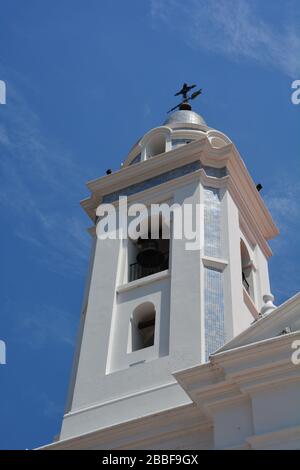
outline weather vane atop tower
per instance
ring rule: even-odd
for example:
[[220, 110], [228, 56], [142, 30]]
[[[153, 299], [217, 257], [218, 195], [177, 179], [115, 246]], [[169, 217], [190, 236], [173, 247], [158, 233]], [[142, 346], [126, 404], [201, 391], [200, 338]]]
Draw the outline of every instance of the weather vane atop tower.
[[202, 89], [197, 90], [194, 92], [189, 96], [188, 95], [189, 91], [198, 86], [194, 84], [189, 86], [187, 83], [184, 83], [180, 91], [179, 91], [173, 96], [177, 96], [182, 95], [183, 99], [180, 103], [168, 111], [169, 114], [171, 112], [178, 108], [180, 110], [190, 110], [192, 109], [190, 104], [188, 102], [194, 99], [202, 93]]

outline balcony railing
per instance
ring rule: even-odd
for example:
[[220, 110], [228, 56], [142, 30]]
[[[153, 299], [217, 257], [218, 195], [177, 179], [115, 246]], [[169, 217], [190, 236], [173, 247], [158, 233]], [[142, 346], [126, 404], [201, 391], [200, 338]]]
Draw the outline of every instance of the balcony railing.
[[168, 253], [164, 253], [165, 258], [164, 262], [160, 265], [152, 268], [148, 268], [141, 266], [138, 262], [130, 264], [129, 271], [129, 282], [157, 273], [165, 270], [168, 269], [169, 265], [169, 255]]

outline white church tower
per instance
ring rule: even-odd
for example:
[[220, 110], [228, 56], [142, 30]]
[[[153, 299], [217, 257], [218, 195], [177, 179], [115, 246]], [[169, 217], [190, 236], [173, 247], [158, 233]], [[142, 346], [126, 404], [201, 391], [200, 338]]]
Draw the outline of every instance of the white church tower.
[[[93, 250], [82, 314], [80, 332], [70, 388], [69, 398], [59, 440], [65, 440], [148, 416], [190, 405], [191, 400], [174, 377], [174, 373], [205, 363], [211, 354], [244, 330], [258, 317], [264, 304], [263, 297], [270, 294], [268, 259], [272, 254], [267, 241], [277, 235], [277, 230], [267, 209], [236, 148], [230, 139], [220, 131], [210, 128], [201, 116], [191, 110], [190, 106], [185, 99], [179, 109], [172, 113], [162, 125], [147, 132], [133, 147], [120, 170], [87, 183], [92, 195], [81, 204], [92, 221]], [[101, 205], [111, 203], [119, 211], [119, 196], [127, 196], [128, 208], [135, 204], [178, 204], [182, 207], [188, 204], [198, 211], [200, 248], [196, 250], [186, 250], [187, 239], [174, 237], [170, 226], [170, 240], [159, 239], [140, 242], [129, 238], [112, 237], [102, 240], [96, 237], [97, 210]], [[165, 219], [159, 218], [160, 229]]]

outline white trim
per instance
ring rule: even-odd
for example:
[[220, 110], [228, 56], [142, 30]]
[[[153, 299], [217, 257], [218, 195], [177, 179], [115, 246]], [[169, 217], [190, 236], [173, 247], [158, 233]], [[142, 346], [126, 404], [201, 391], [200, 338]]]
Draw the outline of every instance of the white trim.
[[[252, 449], [258, 449], [275, 448], [273, 449], [283, 448], [299, 450], [300, 446], [300, 426], [296, 426], [294, 427], [284, 428], [276, 431], [252, 436], [246, 438], [246, 442], [250, 445]], [[295, 446], [291, 446], [290, 441], [295, 442]]]
[[87, 184], [92, 193], [92, 197], [81, 201], [81, 204], [93, 220], [95, 208], [100, 204], [101, 198], [105, 193], [110, 193], [130, 185], [158, 175], [162, 173], [199, 159], [203, 165], [207, 164], [217, 168], [227, 166], [229, 171], [230, 177], [228, 185], [229, 189], [233, 191], [235, 200], [243, 214], [245, 220], [250, 220], [255, 228], [255, 233], [260, 239], [260, 243], [265, 246], [265, 251], [269, 251], [265, 240], [276, 236], [278, 232], [270, 214], [258, 192], [242, 160], [233, 144], [230, 143], [219, 149], [213, 148], [207, 138], [195, 140], [188, 145], [179, 147], [161, 155], [149, 159], [141, 165], [138, 164], [124, 167], [120, 170], [107, 176], [91, 181]]
[[117, 293], [127, 292], [128, 291], [159, 281], [167, 278], [170, 277], [170, 272], [168, 268], [167, 270], [161, 271], [159, 272], [136, 280], [117, 287]]
[[202, 261], [205, 267], [212, 268], [222, 271], [227, 267], [228, 263], [228, 261], [224, 259], [221, 259], [207, 256], [203, 256], [202, 259]]
[[64, 418], [65, 418], [96, 409], [115, 403], [126, 400], [129, 398], [133, 398], [133, 397], [145, 395], [154, 391], [162, 390], [163, 389], [177, 385], [177, 384], [174, 380], [174, 382], [149, 388], [140, 392], [133, 393], [125, 395], [116, 399], [110, 400], [105, 401], [105, 402], [92, 405], [87, 407], [75, 409], [76, 410], [64, 414]]

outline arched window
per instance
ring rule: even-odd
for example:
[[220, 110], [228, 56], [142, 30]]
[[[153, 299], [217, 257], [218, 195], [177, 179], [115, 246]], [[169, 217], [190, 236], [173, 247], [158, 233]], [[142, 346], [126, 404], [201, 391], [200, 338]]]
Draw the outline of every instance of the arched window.
[[242, 280], [243, 285], [248, 294], [250, 295], [252, 299], [254, 299], [253, 278], [253, 265], [247, 248], [243, 240], [241, 240], [240, 243], [241, 258]]
[[150, 302], [145, 302], [134, 309], [130, 322], [129, 329], [128, 346], [127, 351], [128, 353], [146, 348], [154, 345], [155, 327], [155, 316], [156, 314], [154, 305]]
[[147, 145], [146, 150], [146, 158], [150, 158], [156, 155], [163, 154], [166, 150], [166, 138], [165, 134], [161, 133], [162, 134], [157, 134], [152, 136]]
[[144, 230], [138, 240], [128, 240], [128, 251], [129, 273], [129, 282], [169, 269], [170, 236], [170, 221], [163, 218], [161, 212], [144, 219]]
[[176, 139], [172, 139], [171, 144], [172, 142], [172, 149], [174, 149], [178, 147], [180, 147], [189, 143], [193, 141], [195, 139], [187, 138], [174, 138]]

